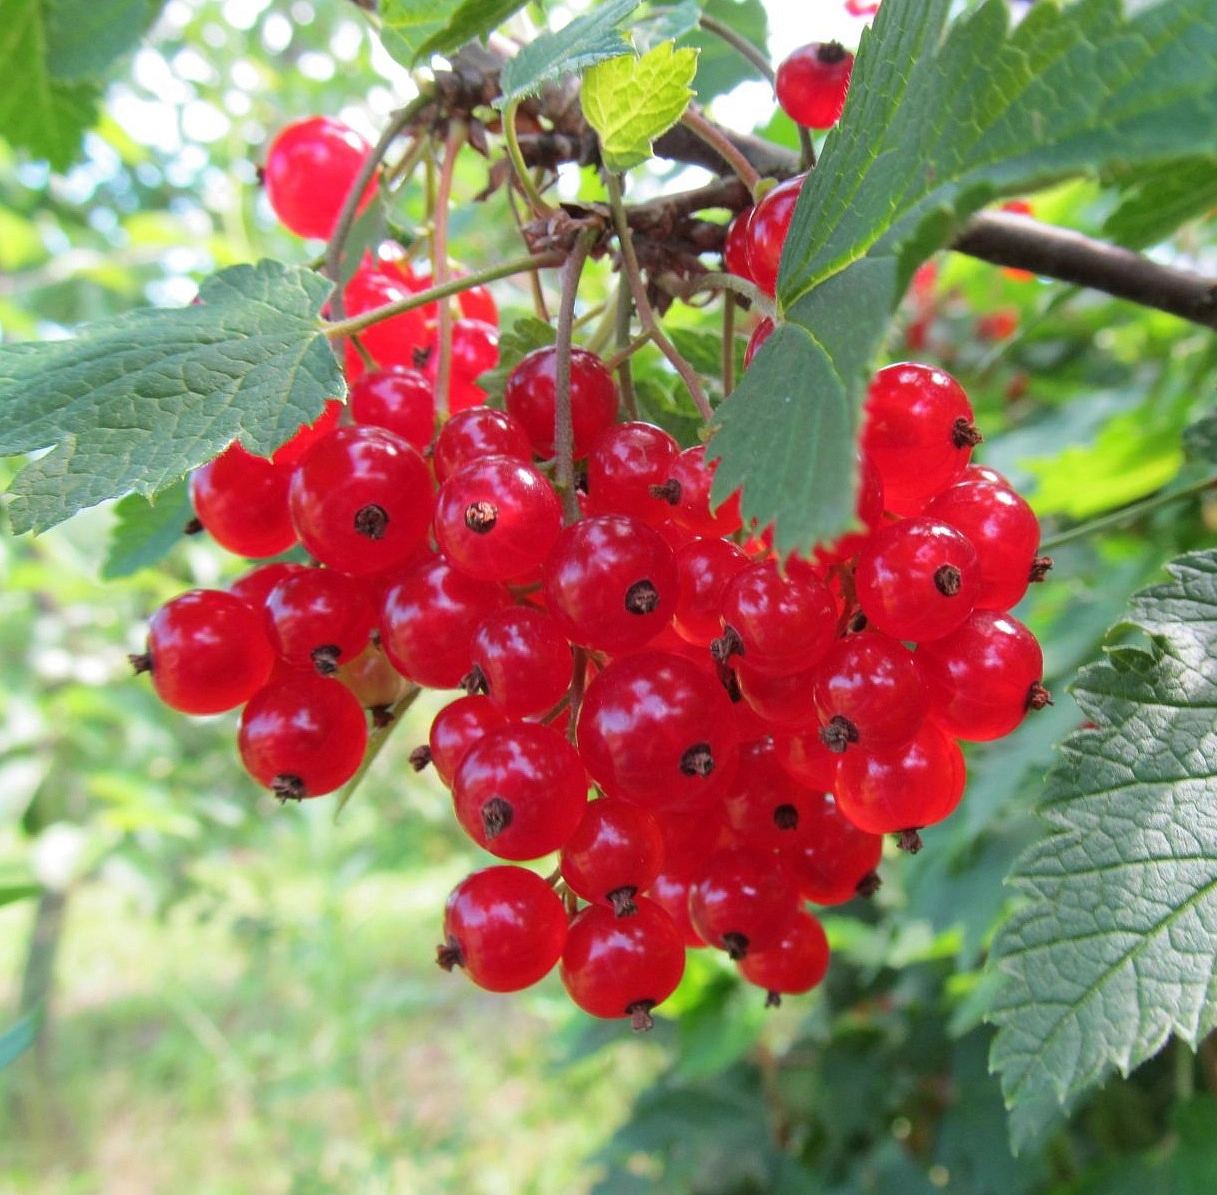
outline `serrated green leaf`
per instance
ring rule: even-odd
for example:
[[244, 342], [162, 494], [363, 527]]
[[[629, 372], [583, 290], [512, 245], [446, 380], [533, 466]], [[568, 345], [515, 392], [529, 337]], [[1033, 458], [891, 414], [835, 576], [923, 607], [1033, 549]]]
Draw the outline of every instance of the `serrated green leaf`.
[[131, 494], [121, 500], [115, 508], [116, 521], [101, 570], [101, 579], [107, 581], [129, 576], [162, 560], [182, 539], [186, 525], [193, 516], [187, 481], [182, 479], [159, 493], [153, 502], [139, 494]]
[[332, 288], [328, 281], [310, 270], [266, 261], [226, 269], [203, 284], [199, 304], [181, 309], [144, 309], [81, 327], [71, 340], [0, 347], [0, 456], [54, 449], [25, 467], [14, 482], [9, 512], [14, 532], [45, 530], [84, 508], [131, 491], [151, 496], [214, 456], [238, 436], [251, 452], [268, 456], [303, 424], [318, 418], [326, 399], [341, 396], [346, 388], [319, 314]]
[[603, 163], [611, 172], [622, 173], [651, 159], [653, 140], [678, 122], [693, 94], [689, 86], [696, 72], [697, 50], [687, 48], [676, 50], [672, 42], [662, 43], [640, 58], [628, 54], [598, 63], [584, 73], [580, 100], [585, 116], [600, 137]]
[[1185, 458], [1210, 465], [1217, 464], [1217, 412], [1203, 417], [1184, 429], [1182, 439]]
[[697, 29], [701, 15], [701, 7], [697, 0], [681, 0], [680, 3], [648, 13], [632, 25], [631, 33], [637, 53], [644, 54], [661, 44], [681, 37]]
[[412, 67], [423, 52], [423, 48], [429, 40], [441, 36], [461, 5], [461, 0], [382, 0], [380, 7], [380, 34], [383, 45], [390, 55], [405, 67]]
[[100, 89], [92, 82], [62, 82], [53, 77], [48, 66], [48, 0], [0, 0], [0, 103], [0, 138], [61, 170], [70, 164], [77, 155], [83, 134], [95, 121]]
[[[917, 264], [951, 241], [969, 215], [998, 196], [1027, 192], [1072, 176], [1208, 153], [1217, 138], [1217, 17], [1209, 0], [1162, 0], [1124, 19], [1118, 0], [1082, 0], [1065, 8], [1037, 4], [1012, 32], [1004, 0], [987, 0], [945, 29], [951, 0], [886, 0], [861, 44], [842, 121], [829, 135], [819, 163], [801, 194], [785, 245], [777, 294], [784, 317], [801, 327], [817, 351], [749, 371], [720, 413], [711, 454], [723, 457], [714, 486], [719, 499], [744, 482], [744, 517], [778, 525], [778, 550], [803, 549], [839, 534], [853, 517], [853, 484], [840, 491], [801, 476], [809, 461], [851, 457], [865, 389], [892, 312]], [[813, 412], [825, 403], [835, 411], [832, 442], [807, 442], [816, 433]], [[784, 452], [780, 467], [762, 445], [795, 443], [801, 453]], [[773, 389], [774, 376], [783, 374], [798, 381]]]
[[6, 1069], [34, 1044], [42, 1017], [41, 1010], [26, 1015], [0, 1035], [0, 1071]]
[[[742, 82], [764, 80], [757, 68], [717, 34], [697, 29], [685, 35], [680, 44], [698, 46], [700, 50], [695, 86], [701, 103], [706, 105], [712, 97], [729, 91]], [[717, 20], [765, 53], [769, 37], [767, 12], [761, 0], [708, 0], [702, 6], [706, 15]]]
[[503, 94], [495, 103], [501, 107], [534, 93], [547, 81], [567, 73], [578, 73], [598, 62], [631, 52], [619, 28], [642, 0], [609, 0], [573, 20], [560, 31], [544, 33], [527, 45], [504, 67], [500, 82]]
[[1086, 717], [1098, 727], [1073, 733], [1061, 746], [1061, 760], [1048, 776], [1043, 811], [1051, 832], [1020, 859], [1010, 880], [1028, 900], [999, 930], [990, 959], [1000, 978], [988, 1015], [998, 1026], [990, 1065], [1000, 1073], [1016, 1147], [1033, 1139], [1115, 1067], [1125, 1074], [1158, 1051], [1173, 1032], [1194, 1046], [1217, 1022], [1217, 817], [1212, 800], [1217, 744], [1217, 551], [1186, 555], [1168, 566], [1171, 581], [1145, 590], [1133, 598], [1127, 622], [1151, 638], [1151, 649], [1121, 648], [1139, 657], [1136, 667], [1120, 668], [1111, 659], [1082, 670], [1072, 690]]
[[424, 43], [419, 53], [421, 59], [433, 54], [449, 54], [469, 42], [481, 38], [508, 20], [524, 7], [528, 0], [464, 0], [452, 14], [445, 28]]
[[1167, 164], [1153, 169], [1138, 169], [1132, 176], [1119, 205], [1104, 222], [1102, 232], [1105, 237], [1129, 248], [1142, 249], [1165, 239], [1187, 221], [1202, 216], [1217, 206], [1217, 159], [1207, 156]]
[[495, 368], [480, 375], [476, 380], [476, 384], [486, 391], [491, 405], [502, 406], [507, 379], [517, 363], [528, 353], [535, 349], [556, 343], [556, 332], [550, 324], [534, 316], [525, 316], [515, 320], [509, 329], [502, 333], [498, 342], [499, 360]]
[[47, 70], [54, 79], [63, 82], [100, 81], [116, 61], [135, 47], [161, 5], [151, 0], [108, 0], [103, 5], [94, 0], [46, 0]]

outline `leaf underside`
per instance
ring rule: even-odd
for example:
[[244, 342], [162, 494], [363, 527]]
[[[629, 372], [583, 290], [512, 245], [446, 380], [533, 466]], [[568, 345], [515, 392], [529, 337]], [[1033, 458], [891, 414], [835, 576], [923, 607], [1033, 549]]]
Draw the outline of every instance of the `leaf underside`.
[[81, 327], [71, 340], [0, 347], [0, 456], [51, 450], [22, 469], [11, 490], [10, 519], [15, 533], [45, 530], [82, 509], [132, 491], [151, 497], [240, 438], [249, 451], [266, 456], [321, 413], [325, 400], [346, 392], [337, 360], [323, 332], [320, 311], [332, 288], [329, 282], [310, 270], [267, 261], [223, 270], [203, 284], [199, 304], [180, 309], [144, 309]]
[[1172, 1033], [1195, 1045], [1217, 1022], [1217, 800], [1217, 551], [1185, 555], [1169, 566], [1171, 580], [1134, 596], [1127, 625], [1147, 635], [1150, 647], [1114, 647], [1106, 660], [1082, 671], [1072, 691], [1095, 728], [1076, 732], [1061, 746], [1061, 758], [1048, 777], [1043, 812], [1051, 833], [1018, 860], [1011, 882], [1027, 899], [997, 934], [990, 963], [1002, 977], [988, 1015], [999, 1027], [990, 1057], [1011, 1111], [1011, 1134], [1016, 1147], [1037, 1138], [1083, 1094], [1116, 1067], [1125, 1074], [1158, 1051]]
[[[818, 346], [816, 353], [783, 360], [796, 340], [770, 338], [720, 413], [710, 455], [721, 458], [713, 492], [717, 502], [742, 484], [744, 516], [775, 527], [776, 544], [781, 551], [802, 550], [840, 535], [853, 517], [854, 489], [835, 491], [836, 476], [808, 481], [798, 476], [808, 462], [853, 455], [865, 389], [893, 311], [917, 265], [952, 240], [972, 213], [998, 197], [1034, 190], [1064, 178], [1210, 153], [1217, 135], [1217, 15], [1209, 0], [1164, 0], [1125, 19], [1118, 0], [1083, 0], [1070, 6], [1038, 5], [1011, 31], [1005, 0], [988, 0], [946, 29], [950, 0], [886, 0], [860, 47], [845, 110], [800, 198], [786, 242], [778, 288], [779, 310]], [[801, 444], [804, 457], [788, 451], [774, 464], [773, 444]], [[828, 428], [839, 434], [829, 443], [821, 440]], [[789, 383], [775, 392], [778, 375]]]

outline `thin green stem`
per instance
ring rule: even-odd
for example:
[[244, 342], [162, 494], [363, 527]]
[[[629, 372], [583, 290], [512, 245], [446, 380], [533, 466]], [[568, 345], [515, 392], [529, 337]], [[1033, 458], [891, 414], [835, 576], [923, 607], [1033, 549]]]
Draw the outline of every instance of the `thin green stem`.
[[530, 209], [539, 218], [545, 218], [553, 214], [553, 209], [545, 202], [533, 181], [523, 157], [516, 128], [516, 116], [519, 105], [519, 99], [508, 104], [503, 114], [502, 127], [507, 153], [520, 188], [528, 201]]
[[1049, 551], [1079, 539], [1124, 525], [1171, 504], [1191, 497], [1217, 485], [1217, 475], [1212, 475], [1177, 490], [1156, 494], [1104, 516], [1086, 521], [1041, 541], [1040, 552]]
[[775, 73], [766, 54], [729, 26], [713, 17], [703, 14], [699, 20], [699, 25], [708, 32], [712, 33], [734, 49], [753, 66], [772, 86], [775, 81]]
[[724, 300], [723, 311], [721, 371], [724, 396], [729, 396], [735, 385], [735, 299], [728, 295]]
[[642, 327], [651, 333], [654, 342], [680, 375], [704, 420], [708, 422], [713, 418], [713, 411], [701, 383], [691, 365], [678, 351], [660, 327], [649, 302], [634, 248], [623, 199], [620, 178], [606, 171], [604, 177], [610, 201], [613, 222], [621, 253], [621, 268], [628, 282]]
[[669, 273], [658, 278], [658, 284], [675, 297], [685, 300], [699, 293], [710, 291], [725, 290], [733, 292], [748, 301], [751, 307], [769, 318], [774, 318], [776, 313], [774, 300], [751, 281], [727, 272], [712, 271], [687, 279], [679, 279]]
[[337, 822], [341, 814], [393, 732], [400, 723], [401, 717], [412, 705], [423, 691], [419, 686], [411, 685], [409, 691], [390, 708], [390, 716], [384, 725], [376, 726], [369, 732], [368, 743], [363, 759], [354, 775], [342, 789], [339, 795], [333, 821]]
[[[616, 342], [620, 350], [631, 340], [631, 327], [633, 310], [631, 291], [625, 278], [618, 281], [615, 321]], [[633, 381], [630, 359], [626, 357], [620, 363], [617, 369], [619, 387], [623, 404], [631, 420], [637, 420], [639, 414], [636, 393]]]
[[585, 230], [579, 236], [561, 271], [561, 291], [556, 330], [555, 385], [555, 442], [557, 487], [562, 494], [566, 524], [571, 524], [578, 520], [580, 513], [575, 487], [574, 464], [574, 439], [571, 403], [571, 366], [574, 311], [580, 277], [598, 233], [593, 230]]
[[[432, 276], [440, 287], [449, 281], [449, 267], [447, 249], [448, 213], [457, 154], [467, 134], [462, 122], [454, 122], [449, 129], [437, 190], [432, 245]], [[448, 413], [452, 347], [452, 314], [450, 302], [444, 299], [438, 306], [438, 357], [435, 387], [436, 413], [441, 423], [445, 421]]]
[[407, 311], [413, 310], [481, 285], [517, 274], [561, 266], [566, 256], [558, 250], [540, 254], [521, 256], [487, 269], [455, 278], [447, 282], [413, 294], [408, 297], [326, 326], [323, 330], [327, 337], [333, 338], [349, 336], [377, 323]]
[[648, 329], [615, 351], [604, 363], [609, 372], [615, 372], [638, 351], [653, 341], [653, 334]]
[[749, 193], [755, 198], [761, 176], [744, 155], [730, 141], [723, 132], [691, 107], [686, 109], [680, 121], [700, 139], [713, 148], [731, 167], [735, 173], [748, 189]]

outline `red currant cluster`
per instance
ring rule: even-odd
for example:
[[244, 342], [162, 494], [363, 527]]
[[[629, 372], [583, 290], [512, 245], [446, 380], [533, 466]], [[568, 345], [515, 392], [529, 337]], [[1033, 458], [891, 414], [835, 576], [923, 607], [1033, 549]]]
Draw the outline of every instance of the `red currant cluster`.
[[[916, 850], [918, 830], [946, 818], [963, 795], [964, 763], [956, 740], [1003, 736], [1046, 699], [1038, 643], [1007, 611], [1043, 572], [1035, 515], [997, 473], [968, 463], [978, 437], [964, 390], [941, 370], [909, 363], [882, 369], [870, 387], [860, 461], [859, 529], [805, 558], [777, 559], [767, 535], [743, 527], [737, 496], [711, 509], [712, 465], [657, 426], [619, 418], [613, 376], [595, 354], [574, 346], [560, 386], [557, 348], [535, 349], [509, 372], [503, 411], [481, 405], [474, 380], [493, 359], [491, 334], [470, 337], [452, 363], [469, 388], [437, 432], [433, 381], [425, 368], [436, 319], [424, 309], [385, 321], [362, 338], [378, 369], [350, 356], [348, 423], [336, 404], [266, 461], [234, 446], [190, 478], [198, 521], [227, 549], [256, 559], [300, 544], [317, 566], [274, 562], [256, 566], [225, 591], [193, 591], [171, 600], [153, 616], [146, 654], [135, 660], [169, 706], [196, 715], [242, 707], [237, 745], [249, 774], [284, 800], [332, 792], [356, 775], [368, 745], [367, 711], [383, 723], [412, 687], [465, 691], [439, 711], [411, 765], [435, 767], [471, 840], [504, 862], [469, 875], [449, 897], [438, 961], [494, 992], [529, 987], [556, 966], [575, 1004], [598, 1017], [630, 1017], [640, 1029], [681, 980], [687, 947], [722, 948], [771, 1000], [816, 986], [828, 965], [826, 934], [805, 903], [832, 905], [875, 890], [884, 833]], [[351, 310], [418, 284], [399, 264], [367, 261], [346, 288]], [[565, 438], [582, 469], [575, 487], [555, 485], [557, 445]], [[494, 306], [474, 289], [462, 297], [465, 319], [493, 328]], [[515, 864], [556, 854], [559, 866], [549, 880]]]

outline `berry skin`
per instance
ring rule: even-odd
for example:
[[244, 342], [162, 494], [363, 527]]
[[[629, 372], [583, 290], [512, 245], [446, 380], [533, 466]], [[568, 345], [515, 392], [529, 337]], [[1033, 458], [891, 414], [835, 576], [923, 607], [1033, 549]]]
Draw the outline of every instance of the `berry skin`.
[[520, 718], [544, 713], [554, 707], [570, 687], [572, 675], [572, 655], [569, 643], [550, 616], [542, 611], [525, 607], [511, 606], [495, 611], [482, 621], [474, 635], [471, 650], [472, 671], [465, 679], [465, 688], [475, 692], [484, 691], [492, 702], [508, 716]]
[[751, 205], [737, 214], [728, 225], [724, 240], [723, 251], [723, 259], [725, 271], [750, 281], [752, 277], [748, 263], [747, 252], [747, 226], [753, 210]]
[[442, 783], [450, 788], [456, 770], [468, 749], [490, 731], [507, 724], [507, 716], [483, 696], [469, 695], [448, 703], [435, 716], [430, 727], [427, 759], [432, 763]]
[[[291, 231], [301, 237], [329, 238], [351, 187], [371, 148], [359, 134], [339, 120], [317, 115], [292, 123], [278, 133], [268, 148], [263, 174], [267, 197], [276, 216]], [[376, 182], [373, 178], [361, 199], [361, 208], [375, 194]]]
[[583, 518], [560, 531], [544, 564], [543, 577], [546, 606], [564, 634], [573, 643], [598, 651], [615, 652], [645, 645], [670, 623], [677, 604], [677, 577], [674, 553], [658, 532], [628, 516], [607, 515]]
[[545, 477], [531, 466], [502, 455], [475, 459], [448, 478], [440, 488], [434, 509], [434, 531], [439, 546], [454, 567], [479, 580], [502, 581], [530, 577], [544, 561], [562, 528], [561, 502]]
[[711, 510], [710, 493], [717, 464], [706, 465], [704, 446], [700, 445], [681, 451], [673, 462], [667, 479], [660, 488], [670, 506], [669, 517], [678, 526], [695, 535], [721, 537], [730, 536], [742, 526], [739, 492], [735, 492]]
[[437, 949], [437, 961], [446, 971], [460, 965], [475, 985], [493, 992], [510, 992], [524, 989], [540, 981], [560, 959], [567, 936], [567, 918], [562, 902], [545, 880], [525, 868], [499, 864], [473, 873], [458, 884], [447, 900], [444, 919], [444, 944]]
[[245, 703], [269, 679], [275, 655], [262, 624], [262, 613], [235, 595], [221, 590], [192, 590], [165, 602], [151, 618], [146, 655], [131, 658], [137, 671], [150, 671], [155, 692], [165, 704], [185, 714], [202, 715], [221, 713]]
[[989, 741], [1012, 733], [1030, 710], [1047, 704], [1047, 691], [1042, 688], [1043, 662], [1040, 645], [1029, 629], [1010, 615], [988, 610], [976, 610], [963, 625], [946, 637], [920, 647], [915, 656], [926, 678], [933, 701], [931, 716], [952, 736], [969, 741]]
[[748, 266], [753, 280], [767, 295], [775, 295], [781, 255], [797, 201], [806, 175], [801, 173], [780, 183], [766, 194], [755, 207], [747, 227], [746, 243]]
[[419, 370], [395, 364], [384, 369], [365, 373], [351, 386], [349, 400], [352, 417], [357, 424], [370, 424], [388, 429], [419, 450], [426, 448], [434, 437], [435, 403], [432, 383]]
[[591, 449], [587, 463], [587, 498], [586, 509], [589, 514], [622, 514], [637, 518], [651, 525], [658, 525], [670, 517], [670, 508], [663, 498], [650, 493], [650, 486], [664, 483], [680, 448], [674, 438], [661, 428], [647, 423], [634, 421], [613, 425], [598, 436]]
[[750, 983], [767, 991], [767, 1006], [779, 1006], [781, 994], [798, 994], [808, 992], [822, 981], [828, 969], [830, 952], [826, 934], [819, 920], [811, 913], [800, 910], [791, 918], [777, 942], [763, 951], [750, 952], [738, 963], [741, 976]]
[[839, 120], [845, 101], [855, 56], [837, 42], [807, 44], [793, 51], [777, 68], [775, 83], [777, 99], [784, 112], [796, 123], [806, 128], [820, 130], [829, 128]]
[[855, 577], [857, 598], [867, 618], [875, 628], [898, 640], [929, 641], [950, 633], [964, 622], [974, 607], [980, 583], [977, 555], [969, 540], [949, 525], [928, 518], [910, 518], [889, 525], [871, 537], [859, 554]]
[[363, 709], [349, 690], [338, 682], [304, 672], [293, 672], [261, 689], [244, 707], [238, 734], [238, 749], [248, 773], [283, 800], [314, 797], [333, 791], [351, 779], [362, 761], [367, 742], [367, 723]]
[[468, 749], [454, 773], [452, 793], [457, 818], [472, 840], [498, 857], [517, 861], [537, 858], [561, 848], [577, 828], [586, 806], [588, 785], [586, 772], [577, 752], [562, 735], [550, 727], [533, 723], [513, 722], [487, 733]]
[[737, 962], [752, 952], [766, 949], [777, 944], [798, 904], [797, 890], [786, 871], [777, 865], [772, 851], [751, 846], [734, 846], [721, 849], [710, 858], [690, 890], [690, 918], [697, 933], [710, 944], [726, 951]]
[[[528, 352], [509, 374], [505, 389], [506, 411], [523, 426], [538, 457], [551, 458], [555, 450], [556, 350], [550, 345]], [[575, 459], [586, 456], [597, 436], [615, 422], [618, 406], [617, 391], [611, 375], [599, 357], [589, 351], [576, 347], [571, 350], [570, 397]]]
[[431, 518], [433, 485], [429, 468], [417, 450], [392, 432], [373, 426], [341, 427], [311, 447], [293, 473], [289, 495], [292, 519], [304, 547], [314, 558], [336, 569], [361, 575], [386, 570], [406, 562], [424, 545]]
[[684, 945], [680, 931], [666, 912], [652, 901], [639, 897], [635, 914], [618, 918], [608, 906], [590, 904], [571, 921], [561, 960], [560, 977], [573, 1002], [587, 1013], [602, 1018], [631, 1017], [635, 1031], [652, 1028], [651, 1010], [673, 993], [683, 975], [685, 962]]
[[475, 459], [488, 456], [507, 456], [525, 463], [532, 462], [531, 445], [522, 426], [505, 412], [483, 407], [472, 407], [454, 414], [442, 428], [435, 442], [432, 461], [438, 481], [442, 484], [459, 469]]
[[750, 562], [745, 553], [731, 541], [715, 537], [700, 537], [677, 550], [675, 559], [678, 579], [678, 596], [673, 625], [677, 633], [688, 642], [706, 647], [721, 634], [720, 610], [723, 592], [732, 578], [749, 566]]
[[806, 823], [806, 833], [802, 841], [780, 851], [781, 861], [795, 881], [802, 899], [821, 905], [841, 904], [857, 896], [873, 893], [878, 885], [877, 869], [882, 855], [882, 837], [859, 829], [843, 815], [832, 793], [823, 793], [801, 810], [801, 822]]
[[664, 652], [645, 651], [613, 660], [587, 687], [577, 722], [577, 745], [590, 774], [608, 796], [618, 796], [654, 810], [694, 801], [702, 809], [729, 783], [737, 765], [738, 745], [731, 703], [721, 685], [710, 673], [684, 658]]
[[288, 506], [289, 469], [248, 453], [239, 443], [233, 443], [216, 459], [192, 472], [189, 481], [190, 501], [198, 519], [220, 546], [237, 555], [253, 558], [273, 556], [289, 550], [297, 541]]
[[364, 585], [354, 577], [329, 569], [305, 569], [285, 577], [269, 594], [265, 603], [268, 635], [280, 657], [295, 668], [315, 669], [321, 675], [332, 675], [340, 664], [349, 662], [359, 655], [368, 644], [370, 632], [375, 622], [375, 612]]
[[772, 739], [764, 739], [742, 745], [736, 778], [724, 803], [732, 830], [747, 844], [764, 849], [793, 848], [806, 841], [813, 828], [814, 807], [822, 800], [820, 794], [792, 780], [778, 761]]
[[632, 898], [655, 882], [663, 863], [664, 843], [659, 826], [651, 815], [637, 806], [611, 798], [602, 798], [587, 805], [580, 823], [562, 848], [559, 865], [566, 883], [579, 896], [586, 900], [611, 906], [619, 917], [637, 912]]
[[[358, 335], [359, 343], [381, 370], [395, 366], [414, 367], [417, 353], [426, 351], [433, 335], [424, 309], [411, 309], [369, 326]], [[352, 276], [344, 291], [344, 303], [347, 316], [351, 317], [408, 298], [417, 288], [410, 286], [403, 274], [385, 263], [376, 263], [367, 257]], [[346, 345], [344, 368], [349, 381], [356, 381], [365, 370], [364, 358], [349, 340]]]
[[916, 515], [932, 496], [957, 480], [969, 461], [972, 449], [980, 440], [968, 397], [958, 382], [943, 370], [916, 363], [898, 363], [881, 369], [871, 382], [866, 401], [862, 445], [881, 475], [887, 509], [898, 515]]

